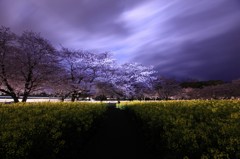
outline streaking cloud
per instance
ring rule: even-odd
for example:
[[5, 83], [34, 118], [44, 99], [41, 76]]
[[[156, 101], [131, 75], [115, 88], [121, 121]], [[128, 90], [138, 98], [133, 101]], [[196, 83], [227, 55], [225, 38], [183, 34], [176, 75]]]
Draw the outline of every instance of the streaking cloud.
[[239, 62], [240, 56], [240, 1], [236, 0], [216, 0], [212, 1], [206, 0], [197, 1], [187, 0], [155, 0], [151, 1], [143, 0], [125, 0], [121, 1], [103, 0], [74, 0], [68, 1], [64, 0], [60, 2], [57, 0], [46, 1], [28, 0], [21, 1], [15, 0], [2, 0], [0, 3], [0, 25], [8, 26], [15, 32], [20, 33], [24, 30], [31, 30], [39, 32], [53, 43], [58, 48], [61, 46], [77, 49], [88, 49], [100, 51], [111, 51], [119, 62], [135, 61], [148, 65], [155, 65], [160, 74], [178, 77], [183, 77], [203, 79], [221, 79], [228, 80], [240, 78]]

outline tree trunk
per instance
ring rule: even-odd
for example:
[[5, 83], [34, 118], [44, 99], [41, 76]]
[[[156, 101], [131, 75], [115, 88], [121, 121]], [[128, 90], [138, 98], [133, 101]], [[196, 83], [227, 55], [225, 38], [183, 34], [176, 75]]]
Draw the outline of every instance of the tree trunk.
[[77, 96], [77, 91], [73, 91], [72, 95], [71, 96], [71, 101], [74, 102], [76, 100]]
[[7, 91], [3, 89], [0, 89], [0, 92], [2, 92], [10, 96], [11, 96], [15, 103], [18, 103], [19, 102], [19, 98], [18, 97], [13, 91], [11, 92]]
[[75, 97], [76, 96], [72, 95], [71, 100], [73, 103], [75, 101]]
[[72, 94], [71, 99], [72, 102], [74, 102], [76, 98], [75, 94]]
[[19, 101], [18, 96], [17, 98], [16, 94], [12, 94], [11, 97], [13, 98], [14, 102], [14, 103], [18, 103]]
[[26, 102], [28, 98], [29, 94], [30, 93], [25, 92], [23, 95], [23, 97], [22, 102]]
[[64, 102], [65, 99], [63, 95], [60, 100], [62, 101], [60, 102]]

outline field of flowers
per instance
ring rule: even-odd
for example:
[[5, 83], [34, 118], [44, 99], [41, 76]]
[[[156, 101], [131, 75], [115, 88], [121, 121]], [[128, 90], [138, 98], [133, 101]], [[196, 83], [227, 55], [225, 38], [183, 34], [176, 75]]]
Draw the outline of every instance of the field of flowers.
[[151, 102], [135, 102], [121, 103], [121, 106], [133, 113], [137, 121], [139, 121], [141, 127], [146, 137], [146, 141], [150, 149], [156, 154], [160, 156], [165, 156], [165, 158], [197, 158], [206, 159], [210, 158], [219, 159], [225, 158], [228, 159], [240, 159], [240, 101], [234, 100], [225, 100], [221, 101], [213, 100], [206, 101], [196, 100], [194, 101], [173, 101]]
[[84, 143], [89, 131], [93, 128], [96, 122], [103, 117], [103, 114], [106, 110], [106, 104], [94, 103], [21, 103], [17, 104], [7, 104], [9, 105], [0, 104], [0, 159], [42, 158], [61, 158], [64, 154], [65, 150], [69, 150], [76, 145], [80, 146]]

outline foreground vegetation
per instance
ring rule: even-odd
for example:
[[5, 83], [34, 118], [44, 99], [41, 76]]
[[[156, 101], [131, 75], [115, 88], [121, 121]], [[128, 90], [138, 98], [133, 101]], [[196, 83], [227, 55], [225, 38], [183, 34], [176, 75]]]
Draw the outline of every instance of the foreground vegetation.
[[[89, 134], [89, 132], [95, 125], [98, 119], [102, 118], [103, 114], [106, 110], [106, 104], [88, 103], [18, 103], [20, 104], [3, 105], [0, 104], [0, 157], [1, 159], [24, 158], [59, 158], [63, 157], [65, 152], [71, 150], [75, 145], [82, 146]], [[79, 152], [82, 147], [78, 147]]]
[[[193, 100], [191, 101], [173, 101], [151, 102], [122, 102], [118, 105], [128, 111], [139, 124], [140, 128], [144, 133], [147, 145], [156, 158], [196, 158], [207, 159], [209, 158], [220, 159], [224, 158], [229, 159], [240, 159], [240, 101], [236, 100], [210, 100], [206, 101], [200, 100]], [[32, 158], [36, 159], [41, 158], [57, 158], [61, 159], [66, 158], [71, 158], [71, 156], [81, 156], [81, 150], [91, 136], [92, 132], [98, 123], [103, 117], [107, 109], [106, 104], [94, 103], [36, 103], [0, 104], [0, 158], [7, 159], [20, 158]]]
[[216, 159], [221, 158], [240, 159], [240, 101], [234, 100], [229, 100], [219, 101], [215, 100], [207, 101], [196, 100], [194, 101], [175, 101], [153, 102], [136, 102], [122, 103], [121, 106], [132, 112], [138, 121], [140, 121], [141, 126], [146, 136], [146, 141], [150, 148], [156, 155], [163, 156], [166, 158], [199, 158], [203, 159], [212, 158]]

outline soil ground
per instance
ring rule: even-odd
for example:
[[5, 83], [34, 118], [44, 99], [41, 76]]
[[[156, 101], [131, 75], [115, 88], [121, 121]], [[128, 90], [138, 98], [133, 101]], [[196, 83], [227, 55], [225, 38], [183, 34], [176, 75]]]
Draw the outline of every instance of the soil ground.
[[143, 135], [137, 127], [136, 123], [132, 120], [130, 115], [125, 111], [115, 107], [116, 103], [111, 103], [113, 104], [109, 104], [108, 110], [106, 114], [106, 117], [97, 130], [95, 134], [85, 147], [82, 158], [87, 159], [94, 159], [92, 158], [101, 159], [122, 159], [126, 158], [135, 159], [142, 159], [140, 158], [147, 159], [152, 158], [152, 156], [148, 153], [146, 149], [145, 150], [146, 145], [144, 144]]

